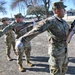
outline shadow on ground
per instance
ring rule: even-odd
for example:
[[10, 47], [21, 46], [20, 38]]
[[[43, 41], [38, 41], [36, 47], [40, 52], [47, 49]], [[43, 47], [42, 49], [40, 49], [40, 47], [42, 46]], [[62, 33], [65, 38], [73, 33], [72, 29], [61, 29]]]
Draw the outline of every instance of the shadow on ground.
[[[68, 69], [67, 74], [73, 75], [71, 74], [75, 75], [75, 66], [68, 66]], [[69, 57], [68, 60], [69, 58], [69, 63], [75, 63], [75, 57]]]
[[[40, 56], [39, 58], [39, 56], [33, 57], [35, 56], [31, 56], [30, 59], [32, 61], [43, 62], [48, 62], [49, 57], [44, 57]], [[23, 60], [25, 60], [25, 56], [23, 56]], [[16, 59], [11, 59], [16, 61], [18, 60]]]
[[45, 57], [39, 56], [33, 57], [35, 56], [31, 56], [30, 60], [31, 59], [33, 61], [45, 62], [48, 62], [49, 57]]
[[[34, 62], [35, 60], [36, 64], [34, 64], [34, 66], [30, 68], [29, 66], [29, 68], [25, 68], [25, 72], [24, 70], [25, 73], [27, 69], [29, 71], [41, 72], [45, 72], [49, 73], [49, 65], [47, 64], [48, 62], [49, 57], [36, 56], [32, 56], [29, 58], [31, 59], [29, 60]], [[73, 75], [71, 74], [75, 75], [75, 66], [68, 66], [68, 69], [67, 74]], [[69, 63], [75, 63], [75, 58], [73, 57], [69, 57], [68, 60], [69, 58]], [[25, 56], [23, 56], [23, 61], [25, 61]], [[18, 60], [16, 59], [11, 59], [16, 61]], [[37, 63], [38, 62], [40, 63]]]
[[[49, 57], [44, 57], [38, 56], [34, 57], [36, 56], [31, 56], [30, 59], [30, 61], [36, 62], [37, 63], [32, 66], [34, 67], [29, 68], [31, 67], [25, 68], [24, 72], [26, 72], [26, 70], [30, 71], [41, 72], [45, 72], [49, 73], [49, 65], [47, 64], [48, 62]], [[25, 61], [25, 56], [23, 56], [23, 61]], [[12, 61], [17, 61], [17, 59], [12, 59]]]

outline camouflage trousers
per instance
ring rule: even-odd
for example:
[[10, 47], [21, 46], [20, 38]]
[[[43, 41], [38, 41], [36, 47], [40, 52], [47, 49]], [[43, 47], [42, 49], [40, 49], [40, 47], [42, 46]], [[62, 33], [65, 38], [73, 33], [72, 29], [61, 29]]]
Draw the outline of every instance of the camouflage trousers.
[[68, 58], [67, 51], [64, 50], [64, 51], [61, 55], [57, 56], [57, 54], [50, 54], [49, 63], [50, 75], [65, 75], [67, 71], [68, 65]]
[[22, 64], [23, 60], [22, 59], [24, 52], [25, 54], [26, 61], [27, 59], [29, 61], [30, 60], [30, 56], [31, 48], [30, 43], [26, 46], [25, 44], [18, 41], [16, 41], [16, 46], [15, 47], [17, 54], [17, 62], [18, 64]]
[[6, 53], [9, 57], [10, 55], [11, 46], [12, 46], [14, 51], [15, 51], [15, 41], [5, 41], [6, 45]]

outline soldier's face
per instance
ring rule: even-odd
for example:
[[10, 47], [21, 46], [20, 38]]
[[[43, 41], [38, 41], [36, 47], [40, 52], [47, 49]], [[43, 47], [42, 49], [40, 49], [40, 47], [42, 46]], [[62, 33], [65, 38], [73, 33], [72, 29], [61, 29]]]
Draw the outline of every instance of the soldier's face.
[[59, 9], [57, 9], [57, 11], [58, 17], [63, 18], [65, 14], [65, 9], [63, 8]]
[[23, 18], [17, 18], [15, 19], [19, 22], [23, 21]]

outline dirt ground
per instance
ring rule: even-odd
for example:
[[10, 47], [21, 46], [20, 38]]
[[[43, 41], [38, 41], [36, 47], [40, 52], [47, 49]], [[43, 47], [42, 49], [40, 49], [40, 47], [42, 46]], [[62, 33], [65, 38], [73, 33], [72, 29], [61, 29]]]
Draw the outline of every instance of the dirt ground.
[[[17, 59], [12, 49], [11, 50], [11, 55], [12, 61], [7, 61], [6, 56], [6, 47], [4, 41], [4, 37], [3, 35], [0, 39], [0, 75], [50, 75], [49, 72], [49, 68], [48, 61], [49, 57], [47, 51], [48, 53], [48, 45], [47, 32], [45, 32], [41, 34], [36, 37], [31, 41], [31, 45], [32, 47], [30, 61], [35, 65], [32, 67], [30, 67], [25, 64], [25, 55], [23, 58], [23, 66], [25, 69], [25, 71], [23, 72], [19, 72], [17, 62], [16, 58]], [[65, 75], [75, 75], [75, 43], [74, 45], [75, 40], [75, 36], [73, 36], [73, 38], [69, 45], [68, 46], [68, 55], [69, 61], [67, 74]]]

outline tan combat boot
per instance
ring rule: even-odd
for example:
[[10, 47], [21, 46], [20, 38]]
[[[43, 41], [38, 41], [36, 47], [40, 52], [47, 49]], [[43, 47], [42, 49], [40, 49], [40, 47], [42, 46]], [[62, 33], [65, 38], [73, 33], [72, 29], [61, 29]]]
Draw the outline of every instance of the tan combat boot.
[[22, 65], [20, 63], [19, 66], [19, 71], [22, 72], [24, 71], [24, 69]]
[[26, 60], [26, 65], [30, 66], [30, 67], [34, 65], [28, 61], [30, 60]]
[[11, 58], [8, 54], [7, 56], [7, 60], [10, 61], [11, 61]]

